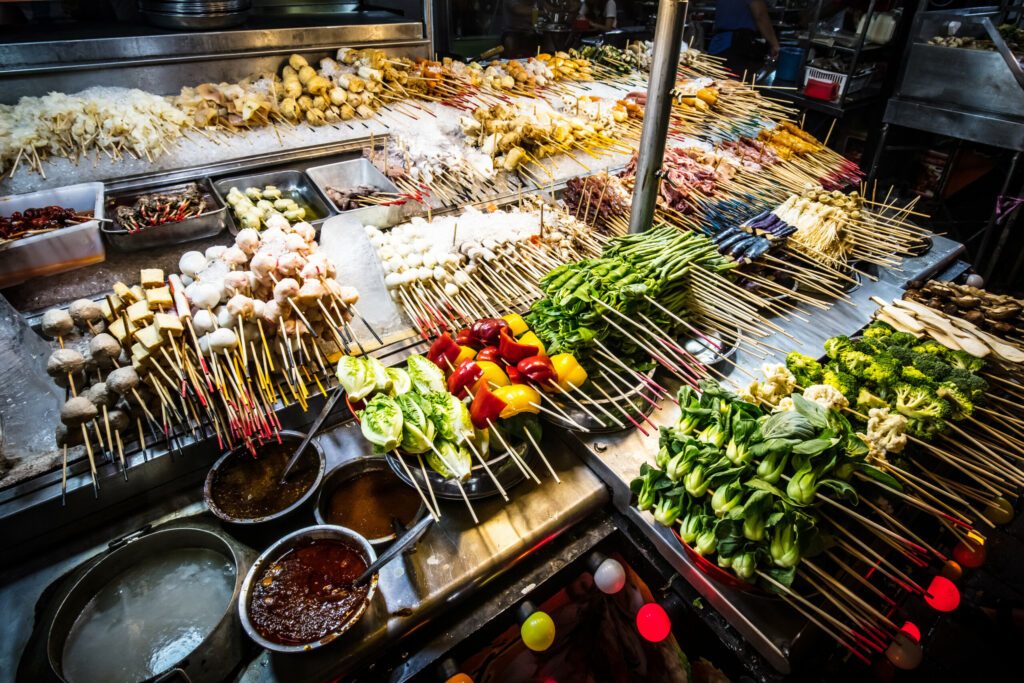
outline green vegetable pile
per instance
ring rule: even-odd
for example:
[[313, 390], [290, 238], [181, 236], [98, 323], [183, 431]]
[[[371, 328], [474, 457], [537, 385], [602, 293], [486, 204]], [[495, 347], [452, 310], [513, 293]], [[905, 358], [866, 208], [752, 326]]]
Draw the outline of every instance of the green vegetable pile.
[[[385, 367], [375, 358], [368, 356], [344, 356], [339, 363], [337, 375], [350, 400], [355, 401], [370, 397], [359, 414], [361, 431], [364, 437], [374, 445], [375, 452], [382, 453], [396, 450], [413, 455], [422, 454], [429, 466], [445, 478], [454, 478], [464, 481], [470, 476], [474, 451], [484, 457], [489, 453], [490, 441], [488, 430], [477, 430], [472, 423], [467, 404], [446, 390], [444, 374], [434, 363], [418, 354], [407, 357], [406, 369]], [[502, 421], [509, 434], [522, 434], [524, 426], [539, 440], [539, 424], [533, 415], [519, 415]]]
[[885, 323], [875, 322], [866, 329], [861, 339], [852, 341], [845, 336], [832, 337], [824, 343], [827, 360], [824, 364], [797, 352], [787, 355], [787, 366], [802, 387], [821, 383], [831, 385], [843, 393], [857, 412], [866, 415], [871, 408], [887, 407], [907, 418], [907, 433], [922, 439], [933, 438], [947, 429], [946, 420], [959, 420], [971, 415], [976, 401], [985, 394], [988, 384], [979, 374], [985, 362], [963, 351], [954, 351], [927, 337], [919, 339], [912, 334], [896, 331]]
[[759, 569], [783, 584], [791, 585], [800, 559], [821, 552], [828, 540], [819, 527], [814, 505], [817, 492], [855, 504], [859, 496], [848, 481], [857, 470], [896, 490], [900, 483], [864, 461], [868, 449], [842, 414], [793, 394], [794, 410], [769, 414], [756, 405], [743, 401], [714, 382], [700, 382], [700, 396], [686, 385], [678, 395], [682, 413], [674, 427], [661, 429], [656, 465], [643, 464], [639, 477], [630, 483], [640, 510], [652, 510], [656, 520], [667, 527], [678, 523], [681, 538], [703, 556], [714, 556], [719, 566], [731, 569], [740, 579], [751, 580]]
[[671, 332], [677, 330], [679, 324], [646, 298], [651, 298], [680, 317], [684, 317], [690, 297], [688, 276], [697, 265], [713, 272], [723, 272], [735, 267], [737, 263], [721, 256], [713, 242], [704, 236], [661, 226], [645, 233], [618, 238], [609, 244], [600, 258], [582, 260], [557, 267], [539, 280], [547, 297], [534, 304], [526, 319], [530, 327], [544, 343], [548, 354], [567, 352], [584, 359], [587, 353], [579, 353], [599, 341], [610, 348], [626, 363], [636, 369], [644, 370], [654, 366], [650, 356], [617, 328], [628, 325], [623, 318], [607, 310], [609, 306], [632, 320], [646, 324], [644, 316], [662, 329]]

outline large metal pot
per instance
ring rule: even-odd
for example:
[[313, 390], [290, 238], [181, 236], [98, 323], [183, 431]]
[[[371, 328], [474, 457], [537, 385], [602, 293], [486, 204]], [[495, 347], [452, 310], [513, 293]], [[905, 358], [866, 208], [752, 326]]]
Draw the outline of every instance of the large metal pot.
[[[245, 577], [255, 553], [212, 527], [190, 526], [158, 530], [131, 539], [99, 561], [78, 580], [60, 604], [48, 634], [47, 655], [53, 673], [62, 680], [67, 681], [64, 673], [63, 658], [67, 638], [78, 618], [91, 600], [110, 582], [143, 559], [174, 549], [193, 548], [209, 549], [222, 554], [233, 563], [235, 575], [233, 592], [219, 621], [198, 645], [183, 658], [147, 680], [156, 681], [167, 679], [186, 680], [192, 683], [218, 682], [224, 680], [242, 659], [244, 642], [235, 605]], [[96, 657], [117, 657], [117, 652], [97, 652]]]

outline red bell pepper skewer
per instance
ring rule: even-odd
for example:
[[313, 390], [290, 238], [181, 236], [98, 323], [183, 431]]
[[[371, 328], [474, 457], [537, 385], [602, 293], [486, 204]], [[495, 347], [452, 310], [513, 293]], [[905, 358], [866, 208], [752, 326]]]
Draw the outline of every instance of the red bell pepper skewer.
[[517, 341], [506, 331], [502, 330], [499, 340], [499, 352], [503, 360], [510, 365], [515, 365], [520, 361], [527, 358], [538, 355], [539, 351], [538, 346], [523, 344]]
[[507, 404], [499, 398], [485, 385], [481, 385], [476, 394], [470, 407], [470, 413], [471, 421], [477, 429], [484, 429], [497, 420]]
[[481, 379], [484, 375], [483, 370], [474, 360], [465, 360], [452, 372], [447, 381], [447, 388], [450, 393], [460, 398], [464, 398], [468, 393], [467, 389]]
[[454, 363], [460, 352], [459, 346], [447, 332], [439, 336], [433, 343], [427, 353], [427, 358], [434, 363], [445, 372], [451, 371], [454, 367]]

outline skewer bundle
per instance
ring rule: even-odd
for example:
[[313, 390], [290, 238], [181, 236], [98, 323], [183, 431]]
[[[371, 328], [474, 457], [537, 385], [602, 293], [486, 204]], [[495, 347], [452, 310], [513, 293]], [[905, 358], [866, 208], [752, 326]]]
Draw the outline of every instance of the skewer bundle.
[[487, 213], [468, 207], [461, 214], [436, 218], [430, 223], [420, 219], [383, 231], [368, 225], [367, 233], [381, 260], [386, 283], [393, 300], [404, 308], [418, 330], [425, 338], [475, 319], [499, 315], [499, 311], [520, 310], [539, 297], [542, 291], [533, 283], [546, 271], [564, 262], [599, 253], [599, 238], [570, 216], [555, 209], [538, 206]]
[[[205, 252], [186, 252], [178, 265], [183, 273], [166, 276], [159, 269], [142, 270], [138, 285], [117, 284], [103, 302], [78, 301], [69, 314], [85, 319], [94, 336], [89, 345], [99, 381], [114, 393], [90, 389], [101, 400], [120, 395], [142, 412], [154, 435], [159, 434], [170, 450], [177, 448], [177, 435], [190, 434], [198, 440], [216, 436], [220, 448], [246, 447], [253, 451], [259, 444], [278, 437], [281, 426], [275, 414], [276, 405], [297, 402], [305, 409], [308, 398], [316, 391], [325, 393], [333, 375], [330, 368], [335, 358], [356, 348], [365, 352], [348, 323], [359, 314], [354, 305], [359, 293], [334, 281], [334, 264], [315, 248], [313, 227], [301, 222], [292, 226], [240, 231], [232, 247], [212, 247]], [[57, 350], [51, 364], [53, 374], [73, 388], [79, 360]], [[86, 407], [71, 388], [70, 413], [64, 421], [69, 428], [97, 418], [79, 410]], [[60, 340], [66, 325], [60, 312], [47, 312], [53, 319], [49, 334]], [[97, 430], [99, 448], [113, 452], [112, 443]], [[96, 475], [91, 443], [82, 429], [95, 481]], [[101, 405], [105, 422], [113, 403]], [[145, 448], [140, 419], [138, 426], [140, 446]]]
[[757, 354], [758, 339], [781, 329], [762, 316], [759, 309], [765, 302], [737, 285], [726, 274], [737, 264], [720, 256], [715, 244], [703, 236], [666, 227], [635, 235], [610, 240], [600, 257], [560, 266], [539, 280], [547, 297], [535, 303], [526, 319], [549, 351], [575, 353], [585, 362], [593, 360], [611, 361], [613, 367], [635, 375], [658, 364], [686, 383], [693, 384], [709, 375], [710, 371], [677, 341], [684, 336], [701, 340], [701, 344], [720, 360], [723, 343], [739, 343], [740, 336]]
[[[1010, 491], [992, 486], [996, 481], [1018, 492], [1022, 472], [988, 461], [959, 457], [907, 434], [907, 406], [872, 408], [867, 416], [825, 376], [826, 384], [812, 384], [810, 360], [802, 357], [797, 364], [764, 366], [766, 380], [754, 383], [738, 397], [712, 383], [701, 383], [699, 395], [685, 386], [678, 397], [683, 412], [675, 428], [663, 430], [654, 464], [645, 464], [632, 486], [641, 509], [650, 509], [659, 523], [679, 527], [678, 534], [692, 549], [743, 580], [762, 584], [866, 663], [898, 640], [901, 606], [905, 596], [926, 596], [929, 575], [958, 566], [949, 559], [949, 546], [975, 551], [986, 543], [976, 524], [994, 525], [979, 510], [991, 515], [1009, 505]], [[949, 537], [934, 539], [925, 535], [915, 517], [930, 516]], [[864, 338], [881, 341], [889, 336], [885, 328], [872, 327]], [[831, 355], [849, 353], [831, 342], [825, 346]], [[981, 448], [1004, 448], [990, 439]]]
[[126, 155], [150, 159], [164, 152], [180, 138], [188, 124], [187, 116], [166, 98], [135, 89], [94, 87], [75, 94], [51, 93], [42, 97], [22, 97], [16, 105], [0, 105], [0, 173], [9, 172], [12, 177], [19, 167], [31, 168], [44, 177], [43, 160], [56, 156], [75, 161], [93, 153], [115, 159]]
[[462, 130], [470, 144], [480, 148], [494, 159], [495, 167], [509, 172], [519, 171], [541, 186], [535, 172], [529, 172], [525, 167], [533, 163], [554, 180], [550, 172], [541, 162], [541, 158], [560, 153], [582, 152], [596, 158], [613, 151], [625, 152], [629, 147], [614, 137], [615, 118], [610, 109], [602, 116], [593, 120], [579, 116], [567, 116], [549, 108], [535, 108], [532, 113], [511, 105], [498, 105], [490, 108], [481, 108], [460, 119]]

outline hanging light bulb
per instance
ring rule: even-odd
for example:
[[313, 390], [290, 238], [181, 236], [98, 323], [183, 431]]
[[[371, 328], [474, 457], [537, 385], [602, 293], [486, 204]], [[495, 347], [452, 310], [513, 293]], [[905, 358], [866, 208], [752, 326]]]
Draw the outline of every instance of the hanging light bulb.
[[960, 594], [959, 590], [953, 582], [941, 575], [936, 575], [932, 580], [924, 597], [926, 603], [934, 609], [941, 612], [949, 612], [955, 610], [960, 602]]
[[556, 633], [555, 624], [548, 614], [535, 608], [528, 600], [519, 606], [518, 612], [521, 625], [520, 633], [523, 643], [531, 650], [537, 652], [545, 651], [553, 644]]
[[663, 608], [658, 603], [647, 603], [641, 607], [637, 614], [636, 621], [637, 628], [641, 636], [650, 642], [660, 642], [667, 638], [671, 631], [671, 620]]
[[962, 567], [972, 569], [978, 568], [984, 564], [986, 557], [985, 539], [975, 531], [968, 532], [967, 538], [957, 543], [953, 550], [953, 557]]
[[626, 575], [625, 570], [621, 563], [612, 558], [605, 558], [593, 573], [594, 581], [599, 590], [606, 594], [615, 594], [622, 590], [626, 582]]
[[913, 669], [920, 665], [923, 658], [923, 650], [920, 644], [913, 641], [907, 633], [901, 631], [894, 637], [893, 641], [887, 649], [885, 654], [888, 660], [895, 666], [900, 669], [909, 670]]
[[910, 621], [906, 621], [901, 628], [900, 631], [908, 636], [916, 643], [920, 643], [921, 639], [920, 629], [917, 625]]

